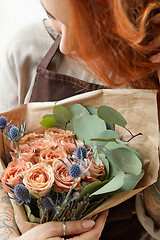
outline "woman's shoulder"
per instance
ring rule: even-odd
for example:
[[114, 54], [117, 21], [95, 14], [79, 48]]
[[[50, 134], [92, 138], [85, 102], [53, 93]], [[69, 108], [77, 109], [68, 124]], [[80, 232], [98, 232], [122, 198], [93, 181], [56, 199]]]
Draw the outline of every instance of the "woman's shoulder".
[[48, 50], [51, 45], [53, 44], [54, 40], [49, 33], [42, 20], [40, 20], [38, 21], [32, 22], [27, 24], [20, 28], [15, 31], [15, 32], [10, 38], [6, 46], [6, 50], [8, 53], [8, 55], [12, 54], [11, 55], [25, 51], [30, 48], [32, 48], [36, 53], [36, 50], [41, 49], [41, 50], [44, 49], [44, 51]]

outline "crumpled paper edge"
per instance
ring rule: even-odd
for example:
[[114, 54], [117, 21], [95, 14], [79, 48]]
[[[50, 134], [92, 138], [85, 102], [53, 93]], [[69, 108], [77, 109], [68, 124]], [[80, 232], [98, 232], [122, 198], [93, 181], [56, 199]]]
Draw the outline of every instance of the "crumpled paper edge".
[[[99, 105], [107, 105], [114, 108], [114, 104], [112, 104], [112, 100], [116, 99], [123, 102], [125, 106], [129, 96], [132, 100], [129, 104], [127, 109], [126, 105], [121, 114], [125, 117], [124, 113], [133, 107], [131, 102], [142, 98], [150, 103], [152, 107], [153, 114], [147, 113], [149, 115], [148, 119], [150, 122], [150, 130], [154, 133], [152, 134], [146, 135], [152, 143], [154, 141], [154, 157], [153, 162], [148, 164], [146, 170], [151, 167], [155, 169], [150, 176], [146, 171], [146, 178], [146, 180], [144, 176], [143, 180], [138, 188], [132, 191], [128, 192], [120, 193], [114, 196], [105, 203], [103, 204], [85, 218], [90, 218], [94, 215], [106, 209], [106, 208], [110, 208], [126, 200], [141, 191], [146, 187], [152, 184], [156, 181], [158, 174], [159, 165], [158, 154], [158, 117], [156, 99], [156, 91], [148, 90], [124, 89], [102, 89], [82, 94], [62, 100], [57, 102], [33, 103], [26, 104], [19, 107], [3, 114], [5, 116], [13, 118], [13, 114], [16, 117], [17, 112], [21, 117], [25, 116], [25, 120], [27, 123], [27, 132], [34, 131], [39, 127], [38, 125], [44, 114], [52, 113], [53, 106], [58, 105], [64, 105], [69, 106], [75, 103], [80, 103], [84, 105], [89, 107], [93, 106], [96, 107]], [[22, 210], [18, 211], [18, 206], [13, 203], [14, 210], [19, 215]], [[128, 122], [127, 127], [130, 129], [129, 125], [136, 126], [136, 120], [135, 125], [129, 120], [127, 119]], [[19, 226], [21, 233], [26, 231], [20, 227], [21, 223], [19, 222], [18, 226]], [[98, 98], [104, 98], [98, 105]], [[122, 130], [121, 136], [124, 137], [125, 133], [124, 134]], [[133, 146], [137, 146], [134, 139]], [[147, 157], [143, 158], [148, 163]], [[19, 221], [19, 217], [16, 217], [17, 221]], [[143, 106], [140, 107], [144, 112]], [[151, 119], [153, 120], [153, 125], [150, 120]], [[29, 223], [32, 228], [33, 224]], [[107, 103], [104, 99], [107, 98]], [[154, 113], [154, 121], [152, 115], [153, 115]], [[38, 122], [34, 120], [37, 118]], [[146, 127], [145, 133], [148, 129]], [[140, 110], [138, 114], [141, 114]], [[148, 141], [147, 137], [145, 141]], [[115, 109], [118, 111], [120, 109]], [[20, 121], [20, 116], [18, 120]], [[138, 150], [137, 151], [141, 148], [134, 150]], [[141, 146], [144, 144], [140, 144]]]

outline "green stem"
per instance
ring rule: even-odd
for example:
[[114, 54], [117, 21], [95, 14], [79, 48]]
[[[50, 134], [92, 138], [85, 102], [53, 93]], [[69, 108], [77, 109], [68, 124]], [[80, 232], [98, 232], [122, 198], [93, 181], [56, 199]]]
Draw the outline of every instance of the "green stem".
[[16, 144], [17, 142], [17, 158], [19, 158], [19, 142], [17, 140]]
[[4, 159], [4, 163], [6, 167], [8, 162], [7, 161], [5, 149], [4, 139], [3, 132], [3, 128], [1, 132], [2, 134], [2, 141], [3, 147]]
[[74, 180], [70, 189], [65, 198], [65, 199], [62, 204], [61, 207], [64, 207], [66, 204], [69, 197], [74, 186], [76, 180]]

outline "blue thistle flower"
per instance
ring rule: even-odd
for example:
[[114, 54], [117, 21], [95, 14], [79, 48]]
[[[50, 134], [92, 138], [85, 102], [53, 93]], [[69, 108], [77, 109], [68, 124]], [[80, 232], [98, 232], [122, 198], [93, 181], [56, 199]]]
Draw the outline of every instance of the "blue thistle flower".
[[5, 128], [7, 126], [7, 122], [6, 117], [2, 116], [0, 118], [0, 128]]
[[30, 202], [30, 197], [29, 190], [24, 186], [26, 185], [21, 184], [17, 184], [14, 188], [13, 193], [14, 191], [15, 198], [17, 201], [15, 202], [19, 205], [21, 205], [25, 203], [26, 204]]
[[13, 144], [15, 144], [16, 142], [17, 146], [17, 158], [19, 158], [19, 140], [23, 137], [25, 132], [26, 126], [25, 121], [24, 123], [22, 119], [22, 125], [21, 123], [20, 128], [18, 124], [17, 127], [13, 125], [11, 125], [7, 130], [6, 128], [5, 134], [3, 134], [5, 138], [11, 141], [13, 141]]
[[75, 154], [78, 159], [82, 159], [81, 158], [85, 159], [87, 156], [87, 148], [86, 150], [85, 146], [79, 146], [81, 147], [77, 147], [76, 152]]
[[3, 129], [7, 127], [8, 126], [10, 126], [8, 125], [12, 122], [10, 121], [7, 125], [7, 121], [6, 117], [2, 116], [0, 118], [0, 129]]
[[78, 164], [74, 163], [70, 165], [72, 166], [69, 168], [69, 173], [71, 177], [76, 178], [80, 177], [82, 172], [80, 166]]
[[88, 156], [88, 155], [91, 151], [91, 149], [89, 149], [89, 152], [85, 146], [85, 143], [84, 146], [82, 146], [78, 147], [74, 136], [73, 135], [73, 140], [76, 147], [76, 149], [75, 153], [72, 154], [76, 156], [75, 157], [74, 160], [79, 162], [81, 164], [82, 162], [86, 162], [87, 157], [88, 158], [92, 158], [94, 156]]
[[10, 129], [15, 125], [10, 125], [7, 130], [8, 130], [9, 133], [10, 131]]
[[44, 196], [42, 199], [42, 204], [43, 208], [47, 211], [51, 209], [52, 210], [58, 211], [57, 210], [53, 204], [52, 199], [47, 196]]
[[9, 132], [10, 136], [13, 141], [16, 141], [18, 137], [18, 133], [19, 131], [18, 127], [14, 126], [12, 126], [9, 130]]
[[2, 143], [3, 147], [4, 159], [3, 160], [5, 165], [7, 165], [8, 161], [7, 161], [5, 149], [4, 136], [4, 129], [9, 126], [12, 121], [11, 120], [8, 124], [7, 121], [6, 117], [2, 116], [0, 116], [0, 132], [2, 135]]
[[22, 123], [19, 128], [19, 125], [15, 126], [13, 125], [9, 126], [7, 130], [6, 129], [6, 134], [3, 135], [9, 140], [14, 142], [18, 142], [23, 136], [25, 132], [26, 126], [26, 125], [22, 120]]

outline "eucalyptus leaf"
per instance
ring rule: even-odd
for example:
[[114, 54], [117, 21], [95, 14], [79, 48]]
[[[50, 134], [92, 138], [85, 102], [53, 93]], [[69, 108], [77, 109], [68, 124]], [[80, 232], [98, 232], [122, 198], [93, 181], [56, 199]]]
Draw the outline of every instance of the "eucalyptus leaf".
[[102, 187], [107, 183], [108, 183], [109, 180], [106, 180], [102, 182], [100, 181], [93, 182], [89, 184], [85, 187], [84, 187], [80, 193], [79, 202], [83, 197], [84, 196], [87, 194], [91, 195], [93, 193], [98, 190], [98, 189]]
[[43, 119], [40, 123], [41, 125], [48, 129], [49, 128], [56, 126], [57, 124], [56, 120], [52, 118], [45, 118], [47, 119]]
[[73, 104], [70, 108], [70, 110], [72, 114], [72, 120], [76, 118], [78, 118], [78, 119], [85, 115], [90, 115], [90, 113], [88, 111], [83, 105], [79, 104]]
[[142, 169], [142, 163], [140, 160], [133, 151], [130, 150], [125, 148], [117, 148], [109, 151], [109, 153], [106, 152], [107, 157], [110, 163], [111, 162], [118, 168], [116, 169], [123, 171], [124, 173], [135, 174], [133, 175], [138, 175], [141, 173]]
[[[92, 107], [88, 107], [86, 108], [91, 115], [97, 115], [97, 108]], [[105, 121], [107, 129], [114, 130], [115, 130], [114, 124], [109, 122]]]
[[117, 166], [113, 163], [115, 162], [109, 161], [109, 168], [110, 166], [109, 173], [109, 178], [111, 178], [115, 177], [118, 171], [119, 171], [119, 167], [118, 169]]
[[136, 153], [136, 155], [141, 161], [142, 163], [143, 161], [143, 160], [141, 156], [136, 150], [129, 147], [130, 146], [125, 145], [125, 142], [122, 142], [118, 140], [120, 139], [116, 139], [116, 142], [112, 142], [111, 144], [111, 142], [107, 143], [106, 148], [109, 150], [120, 148], [124, 148], [129, 150], [133, 152], [135, 155]]
[[115, 128], [114, 124], [109, 122], [105, 121], [107, 129], [114, 130], [115, 130]]
[[110, 142], [116, 142], [116, 139], [114, 138], [91, 138], [90, 141], [103, 142], [103, 143]]
[[98, 155], [100, 160], [101, 160], [105, 167], [105, 171], [106, 171], [105, 175], [105, 179], [107, 179], [109, 175], [109, 172], [110, 168], [108, 160], [105, 155], [106, 154], [100, 153]]
[[141, 179], [143, 178], [144, 174], [144, 170], [142, 170], [142, 172], [138, 175], [129, 174], [125, 174], [124, 183], [121, 189], [121, 191], [129, 191], [133, 190]]
[[39, 223], [40, 223], [40, 218], [35, 217], [31, 212], [31, 210], [29, 206], [25, 204], [22, 206], [24, 206], [27, 217], [30, 222]]
[[100, 144], [104, 146], [105, 144], [106, 146], [106, 142], [115, 142], [118, 137], [119, 139], [118, 133], [112, 130], [106, 130], [102, 132], [97, 136], [99, 137], [95, 138], [91, 138], [90, 141], [94, 141], [95, 143], [93, 144], [97, 145]]
[[58, 105], [54, 107], [53, 110], [53, 114], [57, 122], [57, 123], [64, 124], [71, 120], [72, 118], [72, 114], [70, 110], [63, 106], [59, 105]]
[[45, 119], [49, 119], [47, 118], [51, 119], [55, 119], [54, 115], [52, 114], [48, 114], [43, 116], [43, 120]]
[[102, 187], [100, 189], [93, 193], [91, 194], [94, 195], [104, 194], [115, 191], [119, 189], [123, 186], [124, 182], [125, 175], [124, 172], [120, 171], [118, 171], [115, 177], [112, 179]]
[[118, 144], [127, 145], [129, 143], [124, 141], [123, 141], [119, 139], [116, 139], [116, 141]]
[[97, 147], [95, 144], [92, 149], [93, 149], [93, 152], [94, 160], [97, 165], [100, 164], [101, 159], [100, 159]]
[[108, 106], [101, 106], [97, 108], [97, 113], [99, 117], [99, 118], [103, 119], [103, 120], [111, 123], [116, 124], [122, 127], [125, 127], [127, 123], [123, 116], [118, 112], [114, 109]]
[[97, 182], [93, 182], [89, 184], [82, 189], [80, 193], [80, 196], [78, 200], [79, 200], [80, 202], [84, 195], [85, 196], [86, 194], [90, 194], [89, 195], [96, 191], [98, 190], [96, 189], [98, 189], [102, 186], [102, 182], [100, 181], [95, 181]]
[[68, 124], [67, 122], [66, 129], [66, 130], [70, 130], [70, 131], [74, 132], [74, 128], [72, 123], [70, 121]]
[[78, 139], [85, 142], [85, 144], [89, 147], [91, 147], [96, 144], [95, 143], [90, 141], [90, 138], [94, 138], [98, 137], [100, 133], [106, 130], [106, 126], [104, 121], [98, 118], [98, 116], [94, 115], [83, 115], [83, 116], [77, 119], [78, 118], [73, 119], [72, 124], [73, 122], [74, 132], [75, 132]]
[[86, 108], [91, 115], [97, 115], [97, 109], [93, 107], [88, 107]]

